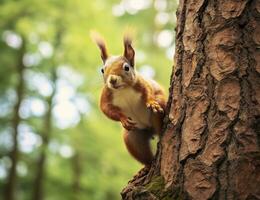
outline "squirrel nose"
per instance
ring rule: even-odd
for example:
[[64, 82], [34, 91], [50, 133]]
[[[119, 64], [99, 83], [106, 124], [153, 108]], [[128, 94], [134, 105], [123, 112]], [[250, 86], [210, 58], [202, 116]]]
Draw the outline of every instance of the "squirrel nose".
[[110, 82], [112, 85], [116, 84], [117, 80], [116, 78], [111, 77]]

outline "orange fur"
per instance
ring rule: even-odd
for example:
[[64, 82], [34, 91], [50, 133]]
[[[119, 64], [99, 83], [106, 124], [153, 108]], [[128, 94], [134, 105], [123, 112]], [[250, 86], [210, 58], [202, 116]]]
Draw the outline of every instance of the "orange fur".
[[[114, 57], [109, 57], [104, 61], [103, 74], [105, 83], [100, 100], [100, 107], [103, 113], [112, 120], [120, 121], [125, 130], [124, 133], [124, 142], [130, 154], [137, 160], [147, 166], [151, 164], [153, 157], [149, 142], [151, 137], [155, 134], [160, 134], [162, 130], [162, 123], [166, 106], [166, 97], [162, 88], [155, 82], [153, 82], [144, 78], [134, 70], [134, 55], [135, 53], [131, 43], [132, 43], [130, 38], [125, 38], [124, 43], [125, 50], [124, 51], [124, 56]], [[121, 88], [119, 89], [113, 85], [111, 79], [117, 79], [115, 81]], [[123, 65], [128, 64], [128, 69], [126, 73]], [[133, 115], [133, 119], [129, 117]]]
[[105, 41], [102, 37], [102, 36], [97, 33], [98, 32], [92, 31], [91, 30], [91, 34], [90, 32], [92, 40], [95, 41], [99, 48], [101, 52], [101, 57], [103, 61], [104, 64], [105, 61], [108, 57], [108, 53], [106, 47]]
[[151, 132], [148, 131], [150, 130], [139, 130], [129, 131], [125, 130], [123, 135], [125, 144], [130, 154], [137, 160], [143, 164], [147, 166], [151, 165], [151, 163], [153, 159], [153, 154], [151, 150], [150, 143], [149, 141], [151, 137]]
[[120, 121], [124, 116], [120, 109], [112, 104], [111, 100], [112, 98], [112, 94], [107, 87], [104, 87], [103, 90], [101, 97], [100, 106], [101, 110], [111, 119], [116, 121]]
[[110, 74], [119, 74], [122, 69], [122, 67], [121, 67], [124, 62], [126, 62], [126, 61], [126, 60], [122, 58], [124, 57], [120, 58], [119, 60], [117, 60], [108, 67], [105, 68], [105, 72], [104, 75], [106, 76]]

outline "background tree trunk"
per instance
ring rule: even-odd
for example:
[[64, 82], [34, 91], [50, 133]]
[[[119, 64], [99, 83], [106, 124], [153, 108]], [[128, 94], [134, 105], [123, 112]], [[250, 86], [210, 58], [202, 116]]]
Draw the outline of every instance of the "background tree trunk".
[[9, 170], [8, 175], [7, 181], [5, 187], [5, 191], [4, 198], [7, 200], [11, 200], [15, 199], [15, 191], [17, 174], [16, 171], [19, 154], [18, 145], [18, 127], [20, 123], [21, 119], [19, 113], [19, 112], [24, 95], [25, 85], [24, 77], [23, 76], [25, 67], [23, 63], [23, 57], [26, 51], [26, 45], [25, 47], [26, 42], [24, 38], [23, 38], [21, 47], [20, 48], [18, 53], [17, 68], [17, 80], [18, 78], [16, 89], [16, 94], [17, 98], [16, 103], [13, 110], [13, 115], [11, 123], [12, 129], [13, 130], [12, 137], [12, 142], [13, 144], [12, 149], [9, 154], [9, 156], [11, 160], [11, 166]]
[[121, 193], [124, 199], [194, 199], [198, 200], [213, 199], [260, 199], [260, 158], [259, 154], [260, 124], [260, 34], [260, 2], [256, 0], [251, 1], [217, 0], [180, 0], [177, 15], [176, 44], [175, 66], [171, 79], [170, 95], [168, 103], [168, 111], [165, 121], [165, 130], [158, 145], [156, 159], [148, 172], [136, 176]]
[[82, 189], [81, 188], [81, 183], [82, 169], [82, 163], [81, 165], [82, 155], [81, 157], [80, 152], [76, 151], [74, 155], [71, 160], [72, 162], [73, 175], [72, 188], [75, 200], [80, 199], [79, 197]]
[[52, 113], [53, 107], [54, 97], [56, 93], [56, 86], [58, 77], [57, 76], [57, 71], [56, 67], [57, 64], [56, 57], [55, 57], [58, 53], [59, 47], [61, 46], [62, 40], [64, 33], [64, 29], [62, 25], [58, 23], [59, 28], [57, 33], [56, 35], [56, 39], [54, 45], [54, 49], [55, 47], [56, 51], [52, 59], [52, 60], [51, 64], [54, 66], [51, 73], [51, 80], [53, 84], [53, 89], [52, 93], [46, 100], [48, 107], [44, 120], [43, 127], [41, 134], [42, 140], [43, 141], [39, 158], [37, 162], [37, 166], [38, 166], [34, 182], [34, 188], [32, 196], [32, 200], [40, 200], [44, 199], [44, 185], [43, 185], [45, 178], [45, 171], [47, 152], [48, 145], [51, 138], [52, 130]]
[[37, 163], [38, 169], [37, 167], [36, 176], [34, 182], [34, 188], [33, 193], [32, 200], [40, 200], [44, 199], [44, 188], [43, 184], [45, 179], [45, 168], [46, 162], [47, 152], [46, 152], [48, 147], [51, 136], [52, 128], [52, 112], [53, 106], [54, 96], [56, 92], [56, 83], [57, 79], [56, 70], [55, 68], [52, 73], [53, 93], [48, 97], [47, 102], [48, 107], [44, 120], [43, 127], [41, 135], [43, 143], [42, 143], [40, 155], [38, 160]]

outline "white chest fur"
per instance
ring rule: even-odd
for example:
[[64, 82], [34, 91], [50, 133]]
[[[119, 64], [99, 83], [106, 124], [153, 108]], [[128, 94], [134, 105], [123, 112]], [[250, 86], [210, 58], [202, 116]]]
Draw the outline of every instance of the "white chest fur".
[[151, 126], [150, 117], [151, 119], [151, 111], [147, 108], [143, 99], [142, 98], [142, 94], [136, 91], [131, 88], [123, 88], [125, 89], [114, 90], [113, 93], [113, 105], [118, 106], [123, 112], [126, 116], [131, 118], [136, 124], [137, 129], [138, 128], [147, 128]]

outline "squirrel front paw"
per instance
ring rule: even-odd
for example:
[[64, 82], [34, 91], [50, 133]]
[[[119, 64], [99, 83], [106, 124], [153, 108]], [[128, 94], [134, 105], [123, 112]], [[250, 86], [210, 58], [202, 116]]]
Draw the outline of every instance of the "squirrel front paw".
[[164, 112], [162, 107], [160, 106], [158, 102], [154, 100], [151, 100], [147, 102], [146, 105], [148, 108], [152, 109], [152, 111], [156, 113], [159, 112], [163, 113]]
[[135, 125], [137, 124], [133, 122], [131, 118], [126, 117], [124, 118], [123, 118], [120, 120], [123, 127], [128, 130], [132, 130], [136, 128]]

